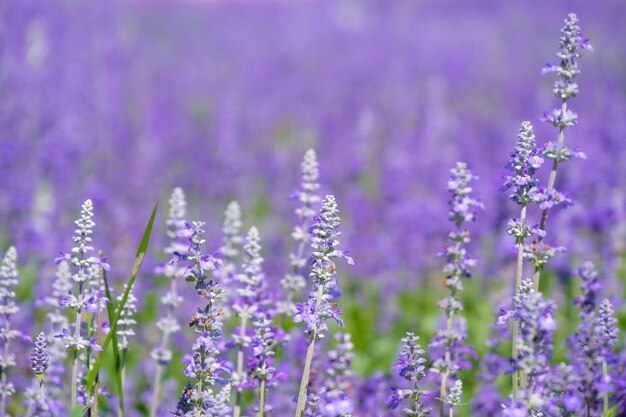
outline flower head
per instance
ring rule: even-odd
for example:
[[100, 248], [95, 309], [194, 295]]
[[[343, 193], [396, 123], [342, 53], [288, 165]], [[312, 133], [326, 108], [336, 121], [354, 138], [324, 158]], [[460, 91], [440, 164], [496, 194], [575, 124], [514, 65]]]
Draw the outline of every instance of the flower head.
[[543, 158], [541, 158], [536, 142], [533, 127], [530, 122], [526, 121], [521, 124], [519, 131], [517, 144], [506, 167], [512, 173], [505, 177], [505, 181], [502, 187], [503, 190], [511, 190], [510, 198], [518, 204], [524, 206], [528, 205], [532, 200], [532, 193], [536, 188], [538, 181], [534, 176], [543, 163]]
[[31, 357], [31, 368], [38, 377], [42, 378], [45, 373], [47, 369], [49, 364], [49, 360], [45, 333], [41, 331], [35, 340], [34, 345], [33, 351]]

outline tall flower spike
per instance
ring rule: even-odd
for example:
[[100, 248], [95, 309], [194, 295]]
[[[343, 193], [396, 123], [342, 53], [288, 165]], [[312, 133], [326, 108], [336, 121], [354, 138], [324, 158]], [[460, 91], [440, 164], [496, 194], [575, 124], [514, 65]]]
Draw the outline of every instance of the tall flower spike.
[[471, 354], [471, 350], [464, 346], [464, 342], [467, 338], [464, 319], [458, 316], [463, 307], [461, 301], [458, 296], [458, 292], [463, 290], [463, 279], [470, 276], [470, 267], [475, 266], [475, 260], [468, 257], [466, 246], [470, 241], [470, 231], [464, 227], [465, 223], [474, 221], [477, 210], [483, 207], [481, 203], [471, 196], [472, 189], [469, 183], [476, 178], [463, 162], [457, 162], [456, 167], [451, 170], [451, 174], [448, 184], [448, 190], [451, 194], [449, 217], [456, 227], [448, 235], [446, 245], [440, 256], [445, 257], [446, 261], [443, 271], [446, 275], [445, 285], [449, 292], [449, 296], [443, 299], [438, 303], [438, 307], [443, 311], [446, 317], [446, 327], [438, 330], [430, 345], [432, 364], [431, 371], [441, 376], [441, 380], [437, 381], [440, 386], [440, 414], [443, 415], [446, 398], [448, 378], [456, 379], [456, 373], [464, 356]]
[[0, 416], [6, 415], [7, 400], [15, 393], [14, 385], [9, 381], [8, 374], [8, 369], [16, 365], [15, 356], [11, 351], [11, 342], [22, 334], [20, 331], [11, 328], [11, 317], [18, 312], [18, 308], [15, 302], [15, 292], [14, 288], [18, 282], [17, 259], [17, 252], [14, 247], [10, 247], [7, 251], [0, 267], [0, 345], [1, 349], [0, 358]]
[[170, 263], [184, 262], [188, 264], [185, 280], [194, 284], [197, 293], [204, 299], [205, 305], [198, 308], [191, 320], [190, 324], [197, 336], [191, 351], [182, 361], [185, 365], [184, 374], [189, 378], [194, 378], [194, 384], [188, 384], [181, 395], [176, 414], [181, 416], [212, 415], [211, 408], [215, 406], [216, 384], [226, 385], [224, 374], [229, 371], [218, 358], [220, 353], [217, 346], [222, 334], [221, 310], [217, 305], [223, 294], [223, 289], [218, 281], [208, 275], [221, 265], [221, 260], [217, 259], [212, 255], [202, 253], [202, 247], [206, 241], [204, 237], [205, 231], [203, 222], [195, 221], [187, 224], [185, 228], [179, 232], [179, 236], [188, 238], [189, 248], [184, 252], [174, 252], [175, 257]]
[[614, 389], [608, 367], [609, 362], [613, 362], [614, 355], [613, 348], [617, 341], [619, 330], [616, 328], [617, 320], [614, 316], [614, 310], [612, 305], [609, 300], [605, 299], [601, 304], [598, 313], [597, 325], [598, 337], [602, 359], [602, 379], [597, 390], [602, 393], [603, 403], [603, 416], [609, 415], [609, 392]]
[[614, 317], [615, 313], [611, 303], [608, 299], [604, 299], [601, 304], [598, 312], [597, 327], [600, 344], [603, 349], [602, 354], [605, 360], [609, 360], [612, 355], [613, 355], [612, 350], [617, 341], [619, 331], [616, 326], [618, 320]]
[[602, 357], [602, 348], [599, 342], [597, 323], [597, 308], [599, 293], [603, 286], [592, 262], [587, 262], [575, 272], [581, 279], [581, 294], [574, 301], [574, 305], [580, 309], [579, 315], [581, 319], [576, 332], [567, 342], [569, 349], [569, 355], [575, 373], [576, 383], [566, 394], [566, 410], [583, 415], [590, 412], [598, 413], [601, 405], [601, 397], [598, 385], [598, 375], [602, 375], [602, 363], [597, 359]]
[[[177, 264], [168, 263], [159, 270], [169, 281], [168, 291], [161, 297], [161, 303], [166, 311], [156, 323], [157, 328], [162, 332], [161, 343], [151, 351], [151, 357], [157, 362], [150, 406], [150, 417], [156, 417], [161, 394], [161, 383], [165, 366], [171, 361], [172, 353], [169, 346], [171, 335], [179, 331], [181, 327], [175, 313], [184, 300], [178, 292], [178, 280], [184, 277], [186, 269]], [[170, 241], [164, 251], [165, 255], [172, 256], [175, 252], [183, 253], [187, 248], [184, 239], [178, 235], [185, 229], [186, 200], [183, 188], [177, 187], [173, 191], [169, 200], [169, 213], [166, 222], [167, 230], [166, 234]]]
[[45, 333], [41, 331], [35, 340], [33, 351], [31, 357], [31, 368], [37, 377], [41, 380], [46, 372], [48, 368], [49, 360]]
[[72, 278], [77, 287], [76, 295], [69, 294], [58, 300], [61, 306], [71, 309], [76, 309], [74, 328], [72, 332], [67, 328], [62, 329], [62, 335], [66, 348], [70, 351], [72, 358], [70, 397], [70, 406], [74, 407], [77, 403], [78, 395], [78, 377], [79, 359], [82, 351], [91, 348], [95, 350], [101, 349], [94, 341], [85, 339], [81, 333], [84, 309], [90, 311], [97, 305], [98, 309], [103, 297], [97, 297], [97, 293], [86, 297], [84, 293], [93, 275], [92, 265], [96, 264], [105, 269], [109, 269], [104, 260], [90, 255], [93, 251], [92, 242], [93, 228], [95, 224], [93, 220], [93, 202], [88, 199], [82, 205], [79, 218], [75, 222], [76, 227], [73, 238], [74, 244], [70, 254], [65, 254], [55, 259], [55, 262], [69, 261], [75, 268]]
[[516, 348], [516, 355], [512, 359], [513, 370], [518, 376], [520, 390], [517, 394], [517, 398], [513, 398], [511, 405], [513, 407], [522, 403], [531, 415], [543, 412], [542, 406], [545, 400], [542, 395], [540, 379], [549, 368], [553, 347], [553, 333], [556, 328], [555, 311], [555, 306], [553, 302], [545, 299], [541, 293], [534, 290], [532, 279], [525, 279], [519, 288], [514, 300], [514, 311], [502, 315], [504, 319], [512, 318], [518, 325], [519, 332], [514, 335], [514, 341]]
[[272, 325], [270, 312], [266, 312], [262, 310], [256, 313], [253, 321], [254, 335], [252, 342], [252, 354], [248, 365], [251, 376], [259, 382], [259, 417], [262, 417], [266, 411], [271, 413], [271, 407], [266, 402], [266, 394], [267, 388], [276, 384], [275, 378], [277, 374], [277, 370], [274, 366], [275, 356], [275, 349], [281, 338], [276, 328]]
[[248, 375], [244, 368], [245, 361], [244, 352], [251, 342], [247, 331], [255, 314], [261, 306], [265, 283], [263, 278], [260, 236], [256, 227], [251, 227], [247, 235], [244, 251], [243, 273], [234, 276], [241, 286], [237, 290], [239, 298], [233, 306], [233, 310], [240, 319], [238, 333], [233, 335], [234, 343], [237, 347], [236, 369], [232, 376], [232, 381], [237, 393], [233, 416], [238, 417], [241, 412], [241, 392], [248, 379]]
[[345, 257], [350, 265], [354, 262], [339, 249], [340, 223], [339, 212], [334, 196], [328, 194], [323, 200], [320, 212], [310, 229], [313, 254], [313, 262], [311, 271], [309, 275], [313, 283], [313, 287], [306, 301], [298, 304], [293, 318], [294, 322], [302, 322], [306, 325], [305, 333], [309, 338], [309, 344], [299, 391], [295, 417], [301, 417], [304, 411], [307, 397], [307, 389], [316, 341], [323, 338], [328, 328], [326, 322], [330, 318], [334, 319], [339, 325], [344, 326], [339, 317], [341, 312], [336, 306], [334, 300], [341, 295], [336, 279], [335, 259]]
[[[526, 218], [528, 205], [532, 202], [532, 196], [537, 186], [538, 181], [535, 176], [537, 171], [544, 161], [539, 155], [531, 122], [526, 121], [521, 124], [518, 134], [516, 146], [506, 167], [511, 173], [505, 177], [505, 181], [501, 190], [511, 190], [510, 198], [520, 206], [520, 217], [509, 220], [507, 234], [514, 237], [517, 248], [517, 260], [515, 280], [515, 291], [516, 295], [522, 283], [523, 266], [525, 242], [532, 235], [540, 232], [537, 228], [529, 226]], [[518, 331], [518, 322], [514, 320], [512, 335], [512, 358], [517, 357], [517, 345], [515, 341]], [[520, 378], [519, 373], [514, 371], [512, 385], [513, 400], [517, 400], [518, 383]]]
[[[134, 328], [137, 323], [134, 317], [137, 311], [137, 300], [131, 288], [131, 290], [128, 295], [126, 302], [123, 307], [121, 313], [117, 326], [118, 346], [120, 350], [127, 351], [129, 345], [128, 338], [135, 336]], [[123, 293], [127, 289], [125, 284], [124, 290], [117, 298], [116, 302], [120, 303], [123, 297]]]
[[321, 411], [324, 416], [339, 416], [346, 417], [351, 415], [354, 409], [354, 405], [349, 395], [349, 391], [352, 384], [352, 377], [351, 364], [354, 359], [353, 346], [350, 334], [339, 332], [335, 334], [337, 345], [335, 349], [328, 352], [328, 365], [326, 371], [326, 377], [320, 390], [321, 406]]
[[287, 314], [295, 312], [295, 307], [293, 300], [296, 295], [306, 287], [306, 282], [304, 277], [302, 271], [306, 264], [308, 258], [305, 254], [305, 247], [310, 238], [310, 233], [306, 229], [316, 212], [316, 208], [322, 198], [318, 194], [320, 186], [318, 182], [319, 174], [318, 164], [316, 154], [313, 149], [308, 149], [305, 154], [301, 166], [301, 182], [300, 189], [294, 193], [301, 205], [295, 211], [299, 223], [295, 226], [292, 236], [296, 244], [294, 251], [290, 255], [290, 270], [281, 281], [285, 294], [285, 301], [279, 305], [280, 312]]
[[223, 236], [223, 243], [220, 252], [224, 258], [224, 265], [221, 269], [226, 273], [230, 273], [234, 272], [235, 265], [234, 264], [241, 251], [241, 246], [243, 242], [243, 238], [241, 234], [241, 230], [243, 225], [241, 219], [241, 209], [239, 203], [236, 201], [232, 201], [228, 205], [224, 213]]
[[[568, 160], [575, 156], [585, 158], [584, 153], [569, 148], [565, 143], [565, 128], [576, 125], [578, 116], [568, 108], [568, 100], [578, 94], [578, 85], [574, 80], [580, 72], [578, 65], [582, 50], [592, 50], [591, 46], [581, 33], [577, 16], [571, 12], [565, 20], [565, 24], [561, 31], [560, 48], [556, 55], [559, 61], [559, 65], [548, 64], [541, 73], [556, 73], [557, 77], [553, 87], [553, 94], [561, 100], [559, 108], [555, 109], [550, 113], [546, 113], [544, 119], [558, 128], [558, 136], [556, 141], [549, 141], [544, 146], [543, 154], [545, 158], [552, 160], [552, 166], [548, 181], [547, 187], [537, 188], [534, 192], [532, 198], [539, 204], [542, 211], [539, 229], [545, 232], [548, 214], [548, 210], [553, 207], [566, 207], [573, 204], [566, 196], [555, 189], [558, 165]], [[548, 258], [554, 255], [550, 250], [550, 246], [541, 245], [545, 234], [544, 232], [538, 235], [535, 249], [537, 257], [541, 257], [542, 252]], [[535, 288], [538, 288], [539, 281], [545, 262], [535, 262], [535, 271], [534, 276]]]
[[402, 345], [396, 363], [392, 369], [397, 370], [400, 377], [407, 381], [408, 387], [402, 388], [392, 387], [392, 394], [387, 401], [387, 406], [391, 409], [395, 409], [406, 400], [408, 404], [403, 410], [405, 415], [415, 417], [426, 417], [431, 413], [431, 409], [424, 403], [424, 396], [428, 395], [428, 391], [421, 389], [422, 381], [425, 377], [425, 366], [424, 351], [419, 344], [419, 337], [408, 331], [406, 335], [401, 341]]

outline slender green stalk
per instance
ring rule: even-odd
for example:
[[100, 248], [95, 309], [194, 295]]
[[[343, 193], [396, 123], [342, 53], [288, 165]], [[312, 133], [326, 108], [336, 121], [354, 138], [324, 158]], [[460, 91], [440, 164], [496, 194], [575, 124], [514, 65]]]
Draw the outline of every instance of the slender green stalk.
[[[447, 395], [447, 380], [449, 373], [449, 368], [441, 375], [440, 398], [440, 416], [444, 416], [445, 399]], [[449, 335], [452, 330], [452, 326], [454, 315], [453, 311], [447, 318], [447, 323], [446, 328]], [[449, 348], [445, 353], [445, 362], [449, 365], [451, 358]], [[452, 412], [452, 406], [449, 412]]]
[[[524, 252], [523, 243], [517, 245], [518, 252], [517, 257], [515, 294], [517, 294], [522, 282], [523, 266], [523, 256]], [[512, 396], [513, 400], [516, 400], [518, 395], [519, 383], [522, 376], [519, 371], [516, 370], [512, 376]], [[512, 342], [512, 358], [517, 358], [517, 345], [516, 341], [519, 330], [519, 325], [517, 321], [513, 321]], [[526, 206], [522, 206], [520, 214], [520, 219], [523, 223], [525, 219], [527, 210]]]
[[[317, 338], [317, 329], [315, 325], [311, 336], [311, 340], [307, 349], [307, 353], [299, 390], [298, 399], [295, 417], [302, 417], [306, 405], [307, 391], [310, 375], [311, 366], [314, 354], [316, 338]], [[318, 285], [318, 288], [316, 298], [316, 311], [319, 306], [323, 295], [323, 289], [322, 285]]]
[[258, 417], [264, 417], [265, 401], [265, 378], [264, 376], [261, 380], [260, 389], [259, 411]]
[[[603, 393], [603, 411], [602, 416], [604, 417], [608, 417], [609, 413], [609, 393], [606, 389]], [[608, 375], [608, 367], [607, 363], [605, 359], [603, 359], [602, 364], [602, 370], [603, 378], [606, 378]]]
[[[559, 163], [559, 158], [554, 158], [552, 168], [549, 177], [547, 187], [547, 192], [548, 194], [554, 190], [557, 176], [557, 171]], [[542, 268], [536, 264], [533, 278], [535, 290], [538, 290]], [[546, 229], [548, 214], [548, 208], [544, 208], [541, 214], [541, 218], [539, 226], [540, 230], [545, 231]], [[565, 126], [560, 126], [557, 141], [557, 148], [561, 146], [564, 142], [564, 138]], [[567, 108], [567, 102], [563, 99], [561, 107], [561, 114], [566, 114]], [[543, 241], [543, 236], [538, 236], [537, 242], [540, 243]]]
[[[248, 318], [246, 314], [243, 314], [241, 318], [240, 330], [239, 335], [241, 343], [239, 344], [237, 354], [237, 358], [236, 371], [238, 376], [241, 377], [243, 374], [244, 361], [243, 342], [245, 335], [247, 324], [247, 320]], [[236, 387], [236, 398], [235, 405], [233, 409], [233, 417], [240, 417], [241, 413], [241, 391]]]
[[[70, 384], [70, 408], [76, 407], [77, 403], [78, 365], [79, 353], [78, 349], [74, 349], [72, 360], [72, 368], [70, 376], [71, 379]], [[83, 283], [80, 281], [78, 288], [78, 306], [75, 321], [74, 337], [75, 341], [80, 339], [80, 332], [82, 324], [82, 307], [83, 291]]]

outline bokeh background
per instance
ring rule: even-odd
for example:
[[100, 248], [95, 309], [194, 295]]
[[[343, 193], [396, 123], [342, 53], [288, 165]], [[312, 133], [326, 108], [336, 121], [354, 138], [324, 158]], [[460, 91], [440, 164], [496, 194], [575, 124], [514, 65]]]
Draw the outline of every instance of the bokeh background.
[[[465, 304], [477, 326], [470, 326], [470, 339], [480, 346], [496, 303], [511, 292], [513, 245], [503, 228], [515, 208], [499, 190], [505, 163], [522, 119], [535, 123], [539, 143], [554, 139], [556, 130], [540, 120], [555, 105], [550, 78], [538, 74], [558, 49], [558, 32], [568, 11], [576, 12], [596, 51], [583, 57], [579, 96], [570, 105], [579, 115], [579, 125], [567, 130], [567, 142], [587, 153], [588, 158], [563, 165], [558, 185], [576, 204], [550, 218], [548, 241], [566, 246], [568, 253], [557, 258], [550, 271], [552, 295], [565, 304], [573, 297], [571, 271], [585, 260], [596, 260], [618, 307], [622, 308], [626, 214], [626, 4], [618, 1], [527, 1], [417, 0], [124, 2], [7, 0], [0, 3], [0, 244], [17, 246], [26, 272], [20, 295], [27, 301], [48, 291], [54, 270], [51, 260], [71, 244], [72, 223], [84, 198], [94, 199], [97, 225], [96, 243], [110, 258], [113, 279], [125, 280], [150, 208], [157, 201], [163, 205], [144, 272], [137, 282], [146, 323], [156, 314], [160, 283], [150, 271], [159, 261], [164, 239], [165, 201], [174, 186], [183, 186], [189, 199], [190, 218], [206, 221], [213, 248], [220, 247], [222, 214], [228, 202], [236, 198], [242, 205], [245, 224], [260, 227], [268, 276], [277, 283], [287, 270], [296, 203], [288, 197], [298, 184], [300, 158], [310, 146], [318, 152], [323, 192], [335, 194], [343, 214], [343, 243], [357, 264], [344, 272], [346, 322], [356, 341], [356, 370], [364, 376], [388, 368], [400, 334], [409, 329], [431, 335], [438, 317], [434, 305], [442, 289], [438, 254], [448, 230], [446, 183], [448, 171], [458, 159], [465, 161], [480, 176], [474, 191], [486, 206], [472, 227], [478, 269]], [[151, 325], [139, 331], [150, 341]]]

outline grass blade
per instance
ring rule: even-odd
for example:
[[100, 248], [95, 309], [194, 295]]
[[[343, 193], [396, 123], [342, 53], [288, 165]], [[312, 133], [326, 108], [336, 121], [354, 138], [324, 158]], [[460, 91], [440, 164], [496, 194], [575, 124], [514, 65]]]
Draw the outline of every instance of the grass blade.
[[147, 249], [157, 210], [158, 204], [155, 204], [150, 218], [144, 232], [143, 236], [136, 254], [135, 261], [131, 273], [121, 300], [116, 309], [114, 317], [110, 324], [110, 331], [103, 344], [101, 353], [98, 357], [92, 368], [87, 375], [86, 384], [86, 388], [87, 392], [91, 392], [97, 375], [108, 347], [116, 333], [117, 323], [121, 315], [122, 310], [127, 300], [130, 291], [137, 275], [141, 265]]
[[[120, 355], [116, 332], [112, 332], [112, 345], [115, 367], [115, 381], [119, 398], [119, 405], [120, 409], [123, 414], [125, 410], [124, 399], [124, 393], [122, 383]], [[103, 279], [105, 288], [106, 296], [111, 302], [107, 304], [107, 310], [109, 323], [113, 322], [115, 315], [115, 308], [113, 304], [113, 301], [108, 282], [106, 271], [103, 270]]]

